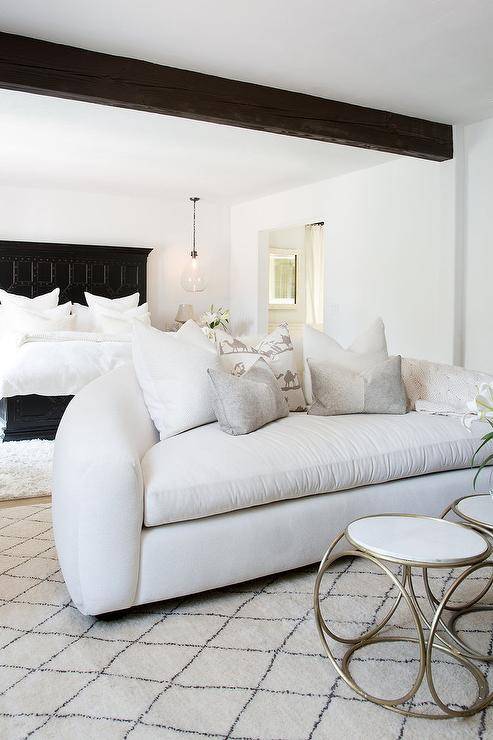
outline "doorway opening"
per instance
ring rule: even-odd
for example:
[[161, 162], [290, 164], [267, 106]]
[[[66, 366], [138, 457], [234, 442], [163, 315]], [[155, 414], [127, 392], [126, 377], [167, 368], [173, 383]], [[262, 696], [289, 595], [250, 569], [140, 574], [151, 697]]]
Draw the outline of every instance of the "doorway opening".
[[282, 322], [287, 321], [293, 336], [301, 336], [304, 323], [323, 331], [324, 326], [325, 284], [325, 255], [324, 222], [319, 222], [271, 230], [267, 231], [268, 263], [268, 328], [270, 332]]

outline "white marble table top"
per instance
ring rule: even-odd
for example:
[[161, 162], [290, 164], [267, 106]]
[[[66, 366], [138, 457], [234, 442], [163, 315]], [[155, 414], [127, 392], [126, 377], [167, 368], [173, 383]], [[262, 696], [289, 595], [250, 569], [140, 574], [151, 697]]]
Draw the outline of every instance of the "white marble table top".
[[493, 498], [489, 494], [480, 494], [466, 497], [460, 500], [455, 506], [456, 511], [467, 519], [493, 529]]
[[357, 547], [382, 558], [390, 558], [406, 563], [428, 563], [443, 567], [449, 564], [473, 560], [488, 553], [489, 547], [485, 539], [477, 532], [467, 527], [448, 521], [422, 516], [390, 515], [364, 517], [354, 521], [346, 529], [347, 538]]

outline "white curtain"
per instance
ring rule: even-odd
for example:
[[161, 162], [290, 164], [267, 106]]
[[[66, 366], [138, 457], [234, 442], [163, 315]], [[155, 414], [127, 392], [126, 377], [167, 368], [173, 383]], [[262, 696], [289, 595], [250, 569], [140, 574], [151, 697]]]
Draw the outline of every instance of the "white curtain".
[[323, 225], [319, 224], [313, 224], [305, 226], [305, 261], [306, 283], [306, 323], [320, 329], [323, 329], [324, 321], [324, 285], [325, 281], [324, 260], [324, 236]]

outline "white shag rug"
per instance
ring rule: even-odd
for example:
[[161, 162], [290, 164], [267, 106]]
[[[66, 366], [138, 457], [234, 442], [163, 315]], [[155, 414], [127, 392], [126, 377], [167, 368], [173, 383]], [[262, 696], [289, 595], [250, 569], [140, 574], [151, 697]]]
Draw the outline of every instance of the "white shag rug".
[[[106, 620], [82, 616], [71, 602], [60, 571], [52, 538], [50, 505], [36, 504], [0, 509], [0, 738], [7, 740], [93, 740], [409, 740], [486, 740], [493, 737], [493, 707], [466, 719], [435, 721], [403, 717], [361, 699], [338, 677], [322, 650], [313, 619], [312, 597], [316, 568], [312, 567], [175, 600], [152, 604]], [[332, 628], [345, 635], [361, 634], [384, 615], [397, 596], [382, 572], [361, 561], [342, 561], [324, 580], [321, 591]], [[419, 667], [415, 645], [391, 643], [362, 649], [352, 664], [356, 679], [372, 693], [382, 696], [399, 696], [411, 686]], [[466, 671], [451, 657], [438, 652], [433, 672], [440, 694], [458, 708], [474, 699], [474, 684]], [[491, 653], [493, 646], [491, 616], [477, 614], [460, 620], [461, 635], [475, 647]], [[412, 620], [406, 609], [399, 607], [388, 626], [388, 632], [413, 636]], [[438, 594], [451, 583], [452, 572], [434, 571], [431, 576], [434, 591]], [[425, 686], [412, 702], [412, 710], [434, 711]], [[476, 594], [485, 580], [481, 574], [470, 585]], [[421, 578], [418, 582], [418, 599], [425, 604]], [[478, 664], [491, 681], [493, 676], [488, 665]]]
[[0, 443], [0, 500], [6, 500], [37, 497], [51, 495], [52, 462], [54, 442], [46, 440], [30, 440], [26, 441], [13, 441]]

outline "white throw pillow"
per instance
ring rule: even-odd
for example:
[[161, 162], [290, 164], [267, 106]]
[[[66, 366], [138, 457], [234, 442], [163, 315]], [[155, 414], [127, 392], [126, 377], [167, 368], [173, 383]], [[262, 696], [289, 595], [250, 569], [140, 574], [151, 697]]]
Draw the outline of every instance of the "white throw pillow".
[[358, 372], [366, 371], [388, 358], [384, 322], [379, 318], [346, 349], [341, 346], [336, 340], [310, 326], [305, 325], [303, 343], [304, 369], [304, 387], [305, 397], [308, 404], [313, 403], [310, 370], [307, 363], [307, 358], [319, 362], [326, 362]]
[[0, 288], [0, 302], [4, 307], [11, 306], [17, 306], [32, 310], [42, 310], [56, 307], [58, 303], [60, 290], [59, 288], [55, 288], [54, 290], [48, 293], [32, 298], [8, 292]]
[[97, 319], [93, 311], [92, 311], [86, 306], [76, 303], [74, 303], [72, 307], [73, 325], [74, 331], [85, 332], [94, 332], [98, 330], [97, 325]]
[[4, 308], [5, 315], [3, 321], [10, 332], [33, 333], [41, 332], [64, 331], [73, 329], [73, 318], [70, 314], [72, 304], [69, 302], [49, 309], [41, 310], [31, 310], [18, 306], [8, 306]]
[[138, 306], [140, 295], [138, 292], [131, 295], [113, 299], [95, 295], [85, 291], [84, 295], [88, 306], [91, 309], [97, 306], [110, 309], [117, 311], [125, 311], [129, 309], [135, 308]]
[[104, 333], [113, 334], [119, 334], [130, 333], [132, 330], [132, 321], [138, 321], [149, 327], [151, 323], [147, 302], [140, 306], [124, 311], [117, 311], [100, 306], [96, 306], [90, 311], [94, 313], [96, 320], [96, 329]]
[[272, 332], [253, 346], [220, 330], [216, 330], [216, 340], [218, 352], [223, 368], [235, 375], [242, 376], [261, 357], [266, 361], [274, 374], [288, 404], [290, 411], [303, 411], [306, 407], [305, 399], [301, 385], [301, 381], [296, 365], [295, 353], [287, 323], [282, 323]]
[[219, 361], [214, 346], [194, 322], [189, 321], [177, 333], [165, 333], [134, 320], [132, 350], [136, 374], [151, 417], [162, 440], [193, 428], [216, 420], [212, 406], [207, 369], [218, 369]]

